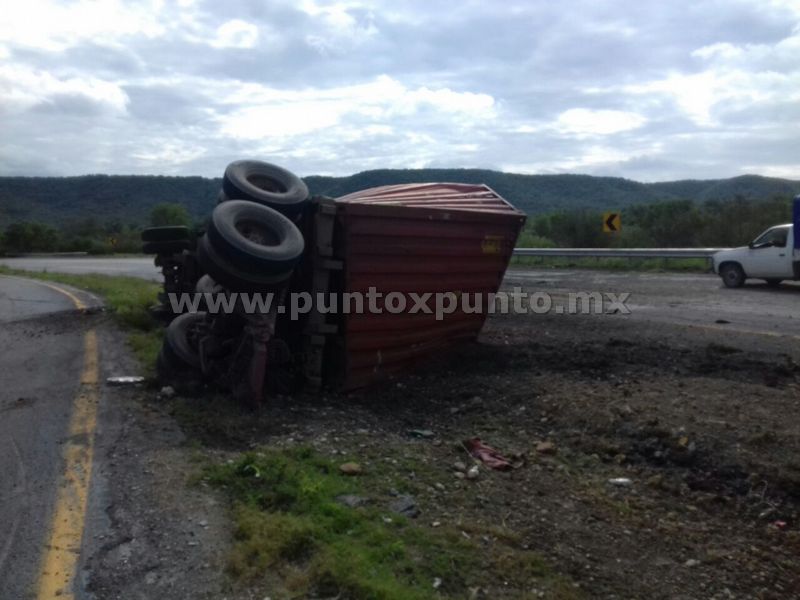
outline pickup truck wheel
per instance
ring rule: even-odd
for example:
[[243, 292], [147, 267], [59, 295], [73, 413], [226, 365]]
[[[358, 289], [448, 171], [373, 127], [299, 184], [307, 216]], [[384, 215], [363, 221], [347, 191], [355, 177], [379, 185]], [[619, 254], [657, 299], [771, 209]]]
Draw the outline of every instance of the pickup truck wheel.
[[771, 287], [775, 287], [779, 286], [782, 282], [784, 280], [780, 279], [773, 278], [769, 279], [766, 279], [766, 281], [767, 285]]
[[737, 288], [742, 286], [746, 279], [745, 274], [741, 266], [735, 263], [729, 263], [722, 266], [720, 270], [720, 274], [725, 286], [729, 288]]
[[262, 204], [279, 211], [284, 214], [293, 216], [298, 214], [310, 197], [306, 184], [298, 177], [289, 171], [275, 165], [259, 161], [241, 160], [230, 163], [227, 167], [223, 176], [222, 187], [224, 193], [227, 198], [248, 200]]
[[247, 201], [232, 200], [217, 205], [214, 210], [208, 227], [207, 236], [215, 251], [222, 257], [245, 270], [256, 273], [275, 274], [291, 271], [301, 258], [304, 250], [304, 239], [298, 228], [285, 216], [266, 206]]
[[189, 228], [183, 226], [164, 226], [160, 227], [153, 227], [144, 229], [141, 233], [141, 240], [145, 242], [170, 242], [180, 240], [188, 240], [190, 236]]

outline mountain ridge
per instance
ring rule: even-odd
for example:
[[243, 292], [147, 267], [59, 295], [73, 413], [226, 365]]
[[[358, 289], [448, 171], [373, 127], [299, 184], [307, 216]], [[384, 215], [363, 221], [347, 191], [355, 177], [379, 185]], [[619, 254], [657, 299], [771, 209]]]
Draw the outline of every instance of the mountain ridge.
[[[645, 183], [623, 178], [575, 174], [535, 175], [508, 173], [485, 169], [377, 169], [340, 177], [312, 175], [304, 178], [312, 193], [336, 197], [370, 187], [403, 183], [440, 181], [487, 184], [521, 210], [531, 215], [563, 210], [591, 209], [596, 210], [620, 210], [633, 205], [680, 199], [690, 199], [698, 202], [729, 199], [739, 195], [749, 198], [768, 198], [777, 195], [794, 195], [800, 193], [800, 181], [754, 175], [742, 175], [729, 178], [702, 180], [685, 180]], [[193, 218], [202, 219], [213, 209], [221, 183], [221, 179], [192, 176], [133, 175], [85, 175], [68, 177], [0, 177], [0, 226], [17, 221], [39, 221], [53, 224], [92, 217], [100, 221], [118, 220], [127, 223], [146, 223], [152, 206], [164, 202], [176, 202], [186, 206]]]

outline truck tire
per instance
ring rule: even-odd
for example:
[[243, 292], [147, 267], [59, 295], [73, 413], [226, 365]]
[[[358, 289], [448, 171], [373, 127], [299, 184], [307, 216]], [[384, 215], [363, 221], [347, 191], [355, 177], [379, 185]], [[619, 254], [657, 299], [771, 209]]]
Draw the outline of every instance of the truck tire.
[[190, 236], [189, 228], [183, 226], [164, 226], [160, 227], [153, 227], [144, 229], [141, 233], [141, 240], [145, 242], [168, 242], [180, 240], [188, 240]]
[[304, 181], [289, 171], [270, 163], [248, 160], [241, 160], [230, 163], [227, 167], [223, 176], [222, 187], [225, 196], [230, 199], [237, 199], [248, 200], [265, 205], [293, 217], [298, 214], [309, 199], [310, 195], [307, 187]]
[[736, 263], [725, 263], [720, 269], [720, 275], [725, 286], [729, 288], [737, 288], [742, 286], [746, 280], [746, 276], [741, 266]]
[[196, 258], [201, 267], [219, 284], [229, 291], [242, 292], [252, 292], [267, 291], [283, 285], [291, 276], [292, 270], [280, 274], [268, 275], [262, 273], [249, 271], [220, 256], [214, 249], [209, 241], [208, 236], [204, 236], [198, 242]]
[[184, 313], [175, 318], [167, 328], [164, 343], [165, 355], [169, 356], [170, 351], [181, 361], [190, 367], [197, 370], [201, 370], [201, 361], [196, 337], [198, 325], [205, 321], [206, 312]]
[[207, 233], [207, 238], [218, 255], [249, 272], [271, 275], [283, 273], [292, 270], [301, 258], [304, 250], [304, 239], [298, 228], [285, 216], [266, 206], [243, 200], [233, 200], [217, 205], [213, 211]]
[[191, 249], [192, 246], [189, 240], [175, 240], [171, 241], [147, 242], [142, 245], [142, 252], [145, 254], [166, 254], [170, 255], [179, 253], [186, 249]]

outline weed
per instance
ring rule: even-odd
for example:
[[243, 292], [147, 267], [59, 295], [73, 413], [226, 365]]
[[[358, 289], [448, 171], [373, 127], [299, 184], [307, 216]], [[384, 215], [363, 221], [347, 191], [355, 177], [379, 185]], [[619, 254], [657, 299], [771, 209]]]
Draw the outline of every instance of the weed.
[[[308, 448], [270, 449], [244, 454], [239, 460], [206, 468], [202, 477], [213, 486], [224, 489], [234, 502], [235, 542], [227, 571], [235, 578], [251, 582], [277, 573], [287, 594], [344, 597], [358, 599], [408, 599], [467, 596], [469, 588], [506, 582], [528, 590], [531, 582], [560, 587], [563, 580], [552, 574], [539, 555], [519, 548], [517, 535], [509, 534], [497, 535], [489, 548], [454, 526], [429, 527], [383, 509], [388, 502], [385, 467], [367, 470], [359, 477], [343, 477], [337, 465]], [[369, 502], [354, 508], [337, 501], [337, 496], [357, 494]]]

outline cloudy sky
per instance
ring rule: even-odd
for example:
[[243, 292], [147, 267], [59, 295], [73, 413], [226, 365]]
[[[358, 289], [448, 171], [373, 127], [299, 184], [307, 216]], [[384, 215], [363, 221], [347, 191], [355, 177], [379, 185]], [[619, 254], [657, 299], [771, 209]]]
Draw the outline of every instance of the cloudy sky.
[[346, 174], [374, 168], [480, 167], [527, 173], [582, 173], [621, 176], [644, 181], [722, 177], [751, 173], [800, 179], [800, 0], [690, 0], [440, 1], [202, 0], [115, 2], [25, 0], [6, 4], [0, 17], [0, 174], [65, 175], [92, 173], [170, 174], [219, 176], [229, 161], [247, 156], [275, 162], [302, 174]]

